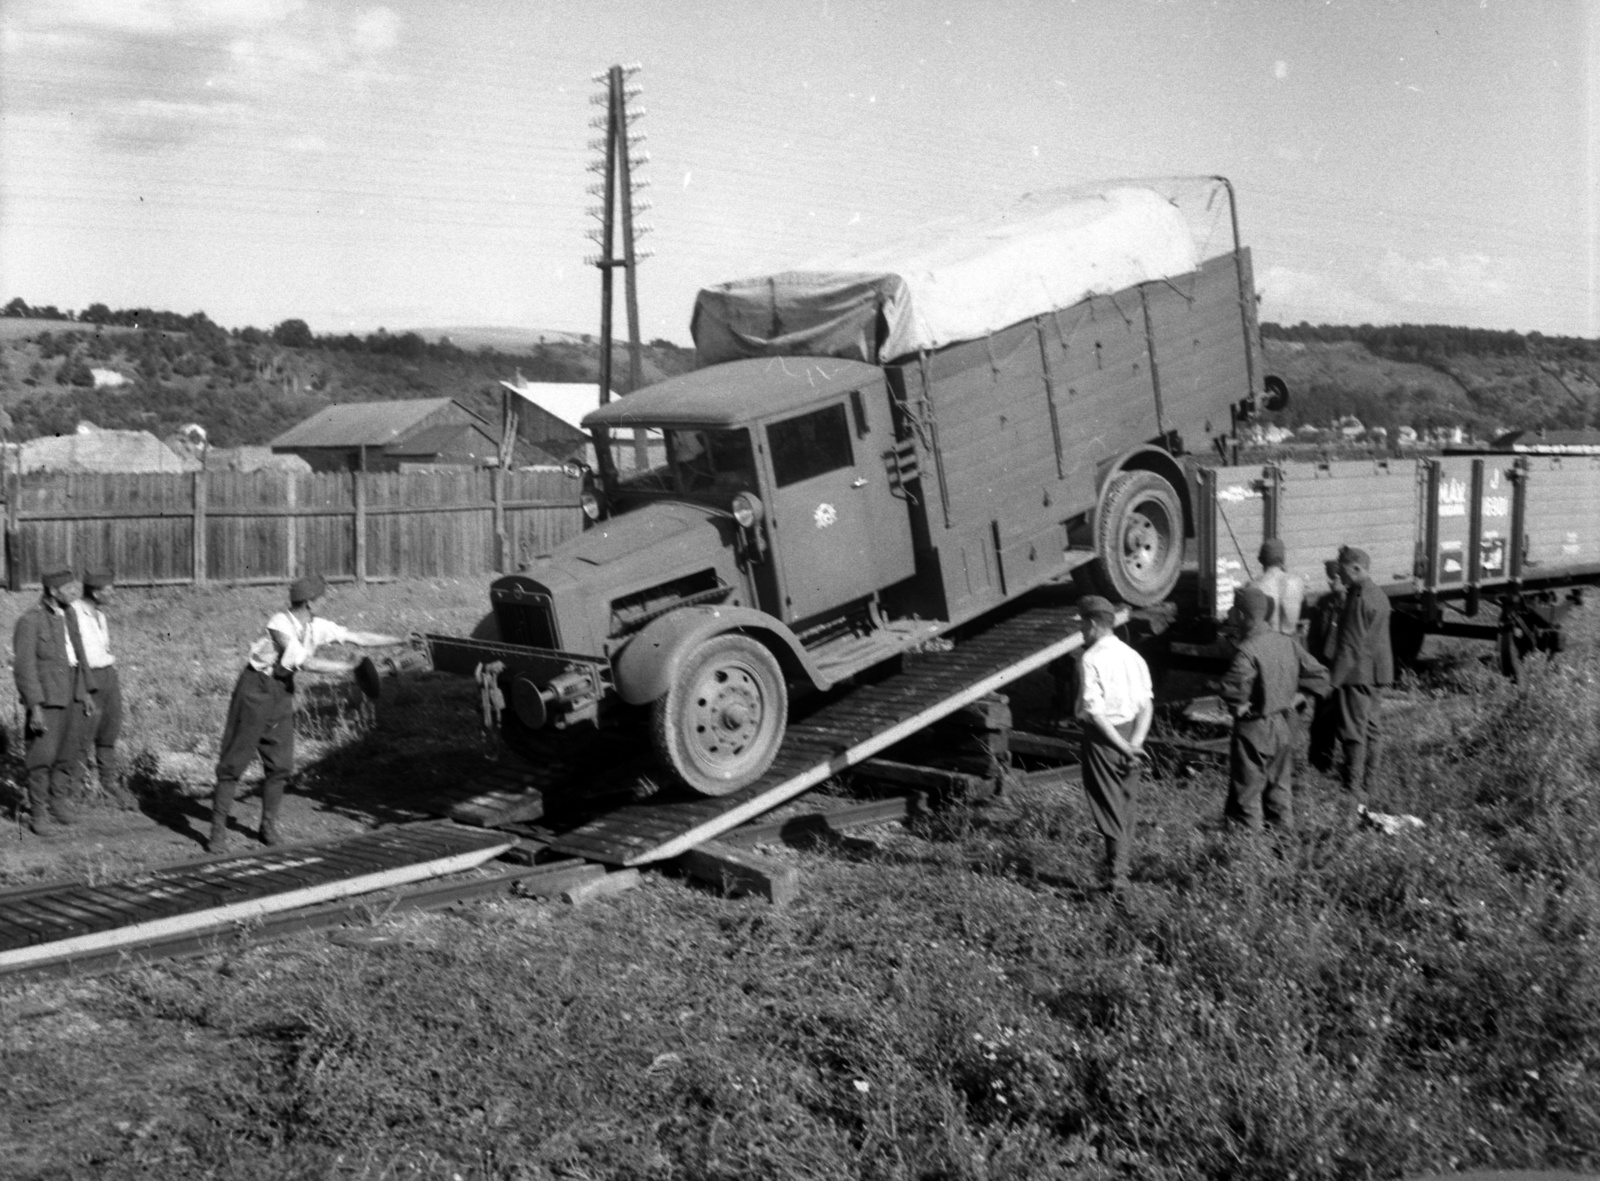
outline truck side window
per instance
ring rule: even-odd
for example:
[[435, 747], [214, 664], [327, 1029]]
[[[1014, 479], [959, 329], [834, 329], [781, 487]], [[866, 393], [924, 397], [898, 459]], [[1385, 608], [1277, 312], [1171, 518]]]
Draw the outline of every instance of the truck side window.
[[853, 464], [849, 425], [844, 404], [838, 403], [820, 410], [772, 424], [768, 428], [776, 485], [782, 488]]

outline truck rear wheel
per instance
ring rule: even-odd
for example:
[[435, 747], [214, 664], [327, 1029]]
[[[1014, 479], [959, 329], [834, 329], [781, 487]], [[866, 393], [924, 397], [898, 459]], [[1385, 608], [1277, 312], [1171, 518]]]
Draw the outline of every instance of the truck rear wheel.
[[733, 793], [755, 781], [772, 765], [786, 729], [787, 685], [775, 657], [758, 640], [732, 632], [714, 637], [695, 650], [678, 669], [666, 693], [653, 704], [651, 732], [654, 748], [661, 762], [688, 788], [705, 796], [720, 796]]
[[1094, 578], [1104, 595], [1143, 608], [1165, 601], [1176, 587], [1182, 561], [1183, 513], [1178, 493], [1166, 479], [1152, 472], [1135, 470], [1118, 474], [1107, 487], [1096, 522], [1096, 549], [1099, 559], [1094, 565]]

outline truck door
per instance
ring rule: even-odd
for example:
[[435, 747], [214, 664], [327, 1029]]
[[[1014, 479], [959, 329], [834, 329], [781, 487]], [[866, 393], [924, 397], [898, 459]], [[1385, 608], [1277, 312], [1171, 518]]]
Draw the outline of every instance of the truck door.
[[821, 408], [769, 424], [766, 430], [773, 480], [769, 520], [784, 599], [780, 615], [787, 623], [805, 619], [869, 595], [914, 573], [910, 520], [905, 503], [896, 497], [883, 456], [894, 447], [885, 386], [879, 385], [852, 393]]

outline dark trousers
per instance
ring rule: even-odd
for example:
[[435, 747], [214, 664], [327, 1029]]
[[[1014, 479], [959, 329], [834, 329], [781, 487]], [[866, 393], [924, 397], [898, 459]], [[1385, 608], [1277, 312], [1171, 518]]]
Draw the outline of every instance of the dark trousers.
[[120, 791], [120, 769], [116, 750], [123, 724], [123, 703], [118, 671], [114, 665], [92, 671], [97, 716], [91, 742], [95, 750], [99, 781], [104, 791], [113, 795]]
[[1307, 758], [1310, 765], [1322, 773], [1331, 773], [1336, 767], [1339, 748], [1339, 731], [1340, 711], [1337, 693], [1331, 693], [1316, 700], [1311, 717]]
[[32, 815], [39, 819], [47, 810], [57, 820], [68, 821], [67, 803], [71, 790], [74, 770], [82, 759], [94, 720], [84, 714], [84, 703], [75, 701], [66, 706], [44, 706], [39, 710], [43, 723], [43, 732], [27, 736], [24, 757]]
[[[1107, 875], [1114, 884], [1125, 882], [1129, 871], [1133, 830], [1136, 819], [1135, 796], [1141, 778], [1140, 761], [1125, 756], [1103, 736], [1093, 722], [1084, 719], [1081, 752], [1082, 779], [1095, 823], [1105, 840]], [[1124, 740], [1132, 736], [1132, 722], [1115, 727]]]
[[1378, 721], [1381, 689], [1374, 685], [1344, 685], [1335, 690], [1338, 707], [1338, 722], [1337, 735], [1343, 754], [1340, 770], [1341, 779], [1346, 789], [1359, 801], [1365, 799], [1381, 757], [1382, 736]]
[[274, 821], [286, 786], [294, 771], [294, 693], [292, 682], [263, 673], [247, 666], [240, 676], [233, 691], [216, 771], [217, 781], [213, 807], [213, 821], [226, 824], [239, 779], [257, 753], [261, 759], [265, 776], [262, 794], [263, 825]]
[[1227, 820], [1259, 833], [1267, 823], [1288, 830], [1293, 828], [1292, 782], [1293, 774], [1294, 732], [1289, 712], [1281, 712], [1265, 717], [1236, 720], [1230, 747], [1230, 783], [1224, 815]]

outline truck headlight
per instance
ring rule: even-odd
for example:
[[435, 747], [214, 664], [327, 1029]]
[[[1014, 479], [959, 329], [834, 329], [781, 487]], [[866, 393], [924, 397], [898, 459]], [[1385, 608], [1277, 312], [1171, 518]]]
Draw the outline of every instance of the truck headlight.
[[748, 529], [753, 526], [761, 514], [761, 503], [758, 498], [748, 493], [740, 493], [733, 499], [731, 509], [733, 518], [740, 527]]
[[593, 485], [586, 483], [580, 493], [580, 506], [585, 516], [591, 521], [599, 521], [603, 513], [603, 505], [598, 491]]
[[569, 479], [581, 479], [589, 469], [585, 464], [577, 460], [567, 460], [562, 467], [562, 471]]

